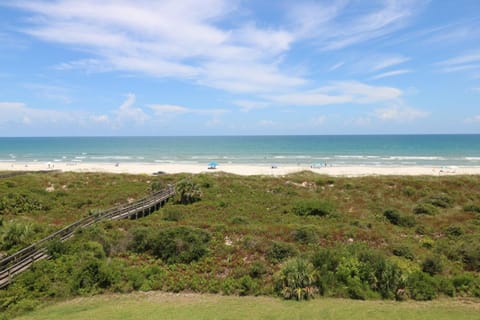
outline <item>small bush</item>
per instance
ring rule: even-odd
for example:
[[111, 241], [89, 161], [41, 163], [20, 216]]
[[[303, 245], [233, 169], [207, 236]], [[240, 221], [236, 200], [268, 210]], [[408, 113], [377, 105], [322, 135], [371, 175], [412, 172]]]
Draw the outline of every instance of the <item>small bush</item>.
[[53, 239], [55, 240], [50, 241], [47, 246], [47, 251], [50, 256], [54, 259], [55, 259], [65, 254], [69, 251], [69, 245], [65, 242], [60, 241], [59, 239]]
[[391, 223], [395, 225], [398, 225], [400, 220], [401, 215], [400, 214], [397, 210], [393, 209], [389, 209], [384, 211], [384, 217]]
[[332, 272], [336, 271], [340, 263], [342, 257], [338, 250], [321, 248], [314, 253], [311, 259], [312, 263], [317, 270], [323, 272], [329, 271]]
[[407, 286], [409, 295], [412, 299], [422, 301], [431, 300], [437, 297], [437, 286], [435, 281], [433, 277], [428, 274], [423, 272], [418, 271], [409, 275], [407, 282]]
[[434, 215], [438, 213], [438, 211], [437, 207], [429, 203], [419, 203], [421, 204], [417, 204], [414, 208], [413, 211], [415, 214], [419, 214]]
[[270, 261], [274, 262], [278, 262], [282, 261], [287, 258], [294, 256], [298, 253], [297, 249], [292, 244], [283, 242], [273, 242], [273, 243], [270, 248], [267, 252], [267, 257]]
[[257, 261], [251, 264], [249, 272], [250, 277], [255, 278], [259, 278], [263, 276], [263, 275], [267, 273], [267, 269], [264, 263], [260, 262], [261, 261]]
[[153, 181], [151, 184], [151, 191], [156, 192], [154, 191], [159, 191], [163, 189], [164, 189], [164, 187], [162, 183], [163, 182], [157, 181]]
[[325, 216], [335, 213], [336, 207], [333, 202], [327, 201], [305, 200], [296, 203], [295, 208], [294, 206], [293, 211], [296, 215], [303, 216]]
[[453, 206], [453, 200], [449, 196], [442, 194], [440, 195], [434, 195], [425, 200], [425, 202], [432, 205], [436, 207], [443, 208], [449, 208]]
[[235, 216], [230, 219], [230, 223], [232, 224], [241, 225], [245, 225], [249, 223], [247, 219], [243, 217], [239, 216]]
[[153, 254], [170, 264], [177, 263], [190, 263], [199, 259], [205, 255], [208, 251], [208, 244], [211, 237], [209, 233], [203, 230], [197, 228], [185, 226], [180, 226], [161, 230], [152, 240], [152, 250]]
[[170, 221], [177, 222], [181, 220], [182, 220], [183, 216], [182, 212], [177, 208], [173, 207], [166, 207], [168, 208], [164, 208], [163, 213], [162, 219], [166, 221]]
[[415, 195], [416, 193], [416, 189], [409, 186], [406, 186], [403, 190], [404, 195], [408, 197], [411, 197]]
[[318, 231], [316, 227], [312, 225], [305, 225], [307, 226], [302, 226], [293, 231], [293, 235], [295, 240], [303, 244], [314, 244], [318, 242], [319, 238]]
[[397, 210], [393, 209], [387, 209], [389, 210], [385, 210], [384, 215], [390, 223], [401, 226], [406, 227], [411, 227], [415, 226], [416, 222], [414, 217], [412, 216], [408, 216], [400, 214]]
[[34, 230], [34, 226], [30, 224], [10, 223], [5, 226], [3, 231], [1, 235], [0, 244], [0, 249], [5, 250], [9, 250], [15, 247], [25, 246], [31, 243], [35, 233]]
[[410, 248], [405, 246], [397, 246], [399, 247], [395, 247], [392, 251], [395, 256], [398, 256], [403, 257], [409, 260], [414, 260], [414, 255]]
[[150, 229], [143, 227], [135, 229], [132, 231], [133, 235], [133, 239], [129, 246], [130, 249], [135, 252], [140, 253], [146, 252], [152, 248], [152, 235]]
[[198, 201], [202, 198], [202, 193], [198, 185], [194, 183], [192, 179], [184, 179], [176, 185], [175, 192], [175, 199], [176, 203], [183, 204], [190, 204]]
[[479, 205], [471, 204], [467, 204], [469, 205], [465, 205], [463, 209], [465, 210], [463, 211], [469, 212], [480, 213], [480, 207]]
[[473, 296], [480, 297], [480, 278], [473, 275], [469, 273], [465, 273], [460, 275], [456, 276], [452, 279], [452, 283], [455, 288], [456, 292], [463, 295]]
[[474, 271], [480, 272], [480, 244], [476, 241], [472, 241], [470, 242], [464, 242], [461, 247], [460, 250], [461, 255], [465, 270]]
[[452, 225], [448, 227], [447, 227], [445, 231], [445, 233], [447, 236], [454, 237], [458, 237], [464, 234], [464, 229], [459, 226]]
[[312, 264], [306, 260], [300, 258], [296, 258], [286, 262], [282, 268], [276, 276], [276, 290], [286, 299], [294, 299], [299, 301], [313, 299], [316, 291], [314, 284], [315, 276], [315, 272]]
[[445, 278], [441, 278], [439, 282], [438, 288], [439, 292], [444, 294], [450, 297], [454, 297], [456, 293], [456, 290], [451, 279]]
[[434, 275], [441, 273], [443, 270], [443, 264], [439, 256], [430, 256], [425, 259], [422, 264], [422, 268], [423, 272], [425, 272], [433, 276]]

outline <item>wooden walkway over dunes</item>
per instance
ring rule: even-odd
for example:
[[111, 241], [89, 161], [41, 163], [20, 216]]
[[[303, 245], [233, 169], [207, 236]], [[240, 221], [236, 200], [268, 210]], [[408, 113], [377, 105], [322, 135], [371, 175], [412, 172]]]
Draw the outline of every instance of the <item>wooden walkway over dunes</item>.
[[113, 220], [129, 218], [134, 219], [140, 218], [148, 215], [162, 207], [175, 193], [174, 185], [169, 187], [161, 191], [154, 193], [147, 197], [132, 203], [112, 208], [94, 215], [89, 216], [69, 225], [58, 231], [23, 249], [0, 260], [0, 288], [4, 288], [12, 281], [13, 277], [26, 270], [36, 261], [50, 258], [47, 247], [50, 241], [55, 240], [65, 241], [70, 238], [80, 229], [85, 228], [99, 221]]

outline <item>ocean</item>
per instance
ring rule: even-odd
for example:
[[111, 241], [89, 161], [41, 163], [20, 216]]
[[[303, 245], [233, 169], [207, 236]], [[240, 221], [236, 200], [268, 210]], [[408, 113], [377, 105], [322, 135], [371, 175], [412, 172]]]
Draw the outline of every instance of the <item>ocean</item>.
[[64, 137], [0, 138], [0, 162], [96, 162], [119, 163], [137, 162], [144, 163], [206, 163], [213, 161], [223, 164], [280, 164], [318, 165], [353, 166], [464, 166], [473, 167], [480, 166], [480, 135], [327, 135], [323, 136], [224, 136], [202, 137]]

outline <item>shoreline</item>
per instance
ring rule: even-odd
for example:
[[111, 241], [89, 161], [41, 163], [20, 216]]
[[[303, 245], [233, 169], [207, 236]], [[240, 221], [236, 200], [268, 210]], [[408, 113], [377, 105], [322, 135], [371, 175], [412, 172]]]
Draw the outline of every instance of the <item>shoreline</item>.
[[208, 169], [207, 164], [176, 164], [131, 162], [121, 163], [104, 163], [82, 162], [75, 163], [67, 162], [43, 163], [45, 162], [2, 162], [0, 165], [0, 171], [34, 171], [57, 170], [64, 172], [96, 172], [115, 173], [138, 174], [153, 174], [159, 172], [167, 174], [186, 173], [196, 174], [201, 173], [224, 172], [239, 175], [261, 175], [280, 176], [302, 171], [311, 171], [315, 173], [333, 176], [341, 176], [352, 177], [382, 175], [397, 175], [406, 176], [427, 175], [432, 176], [455, 175], [480, 175], [480, 167], [463, 167], [451, 166], [447, 167], [429, 166], [341, 166], [315, 167], [313, 168], [308, 165], [302, 165], [280, 164], [273, 168], [267, 165], [239, 164], [221, 164], [215, 169]]

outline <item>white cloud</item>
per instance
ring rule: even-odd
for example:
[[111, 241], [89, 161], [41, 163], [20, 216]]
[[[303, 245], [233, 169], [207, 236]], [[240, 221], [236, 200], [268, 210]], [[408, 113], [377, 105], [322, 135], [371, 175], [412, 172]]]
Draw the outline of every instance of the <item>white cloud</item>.
[[271, 104], [268, 102], [262, 101], [242, 100], [238, 100], [234, 101], [234, 104], [242, 108], [241, 109], [241, 110], [247, 112], [254, 109], [259, 109], [268, 107]]
[[403, 63], [410, 60], [411, 59], [403, 56], [393, 56], [391, 57], [387, 57], [382, 59], [382, 60], [374, 62], [372, 67], [372, 71], [377, 71]]
[[473, 116], [464, 120], [466, 121], [464, 122], [469, 123], [480, 123], [480, 115], [477, 115]]
[[344, 81], [342, 82], [332, 82], [331, 85], [318, 88], [314, 90], [278, 95], [269, 97], [270, 100], [275, 102], [289, 105], [306, 106], [317, 106], [348, 103], [359, 104], [365, 104], [382, 102], [396, 100], [402, 95], [402, 91], [396, 88], [391, 87], [373, 86], [356, 81]]
[[94, 122], [99, 123], [109, 123], [110, 119], [107, 115], [93, 115], [89, 118]]
[[78, 112], [60, 111], [49, 109], [37, 109], [31, 108], [20, 102], [0, 102], [0, 123], [7, 124], [5, 123], [15, 124], [15, 123], [28, 125], [35, 124], [55, 124], [78, 123], [78, 118], [82, 116]]
[[260, 27], [252, 22], [246, 22], [234, 28], [220, 27], [220, 22], [226, 19], [232, 11], [236, 10], [235, 2], [224, 0], [207, 0], [203, 1], [187, 0], [182, 1], [168, 0], [159, 2], [141, 1], [102, 1], [86, 0], [82, 1], [60, 0], [54, 3], [50, 2], [25, 0], [8, 5], [33, 13], [33, 17], [23, 30], [34, 37], [51, 42], [60, 43], [88, 54], [89, 58], [61, 63], [55, 68], [65, 70], [81, 68], [91, 72], [118, 71], [136, 72], [158, 77], [170, 77], [191, 79], [196, 82], [224, 90], [238, 92], [272, 91], [276, 88], [292, 87], [301, 84], [305, 81], [294, 74], [292, 77], [282, 71], [278, 64], [282, 54], [289, 50], [291, 44], [295, 39], [294, 35], [287, 30], [271, 27]]
[[69, 89], [62, 86], [46, 84], [36, 83], [26, 83], [24, 86], [28, 89], [35, 91], [40, 96], [47, 99], [57, 101], [67, 104], [72, 103], [72, 98], [71, 98]]
[[480, 53], [476, 52], [477, 53], [471, 53], [458, 56], [436, 63], [437, 66], [441, 67], [441, 71], [449, 73], [450, 72], [456, 72], [469, 70], [480, 69]]
[[135, 124], [142, 124], [151, 118], [144, 111], [144, 110], [138, 107], [133, 107], [136, 100], [135, 94], [129, 92], [126, 99], [118, 109], [114, 111], [115, 119], [115, 126], [122, 126], [126, 124], [131, 124], [132, 122]]
[[[386, 36], [402, 28], [416, 12], [423, 7], [425, 0], [392, 0], [368, 6], [345, 0], [334, 1], [330, 6], [320, 3], [301, 3], [289, 4], [290, 24], [273, 23], [268, 25], [250, 20], [245, 3], [225, 0], [193, 0], [137, 1], [129, 0], [87, 1], [59, 0], [54, 2], [27, 0], [5, 4], [33, 14], [21, 30], [30, 35], [42, 40], [61, 44], [85, 54], [84, 58], [74, 61], [65, 61], [55, 67], [61, 70], [81, 69], [91, 72], [119, 71], [145, 74], [156, 77], [169, 77], [187, 79], [196, 83], [235, 93], [252, 93], [259, 94], [295, 91], [309, 82], [299, 72], [301, 65], [286, 71], [282, 64], [286, 55], [295, 43], [312, 39], [322, 49], [337, 49]], [[379, 70], [404, 62], [409, 58], [395, 56], [374, 66], [372, 70]], [[331, 71], [341, 67], [342, 61], [331, 67]], [[234, 13], [236, 23], [229, 23]]]
[[427, 117], [430, 113], [420, 110], [405, 106], [400, 106], [397, 105], [385, 108], [382, 108], [375, 110], [376, 117], [384, 121], [412, 121], [421, 118]]
[[327, 5], [320, 3], [309, 3], [301, 5], [295, 5], [291, 11], [292, 19], [298, 24], [298, 33], [305, 37], [313, 38], [321, 49], [326, 50], [332, 50], [339, 49], [387, 36], [404, 27], [413, 16], [422, 10], [428, 1], [410, 0], [391, 0], [374, 3], [366, 12], [355, 5], [363, 2], [335, 1], [332, 5]]
[[226, 63], [209, 63], [204, 66], [203, 77], [199, 82], [212, 87], [223, 89], [227, 91], [242, 93], [260, 93], [265, 92], [280, 91], [306, 84], [306, 81], [300, 77], [290, 76], [286, 76], [280, 73], [277, 66], [273, 64], [258, 64], [254, 63], [246, 64]]
[[413, 72], [411, 71], [413, 70], [405, 69], [400, 69], [398, 70], [394, 70], [379, 74], [370, 78], [373, 80], [389, 77], [405, 74]]
[[260, 120], [258, 123], [259, 126], [264, 127], [271, 127], [275, 126], [275, 122], [271, 120]]
[[150, 105], [149, 108], [153, 110], [156, 116], [174, 115], [187, 113], [191, 111], [188, 108], [180, 106], [174, 105], [160, 105], [156, 104], [158, 105]]
[[312, 125], [317, 126], [321, 126], [326, 123], [325, 122], [327, 118], [326, 116], [322, 115], [314, 118], [310, 121]]
[[335, 64], [330, 67], [329, 70], [330, 72], [338, 69], [344, 65], [346, 63], [344, 62], [339, 62]]

